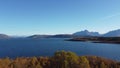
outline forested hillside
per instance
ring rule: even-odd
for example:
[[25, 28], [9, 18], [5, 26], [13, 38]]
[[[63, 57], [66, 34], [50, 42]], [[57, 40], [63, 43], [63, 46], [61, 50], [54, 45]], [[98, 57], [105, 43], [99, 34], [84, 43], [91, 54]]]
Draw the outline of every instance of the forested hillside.
[[118, 62], [106, 59], [94, 56], [77, 56], [75, 53], [71, 52], [59, 51], [55, 53], [54, 56], [50, 57], [24, 57], [13, 59], [6, 58], [0, 59], [0, 68], [120, 68], [120, 63]]

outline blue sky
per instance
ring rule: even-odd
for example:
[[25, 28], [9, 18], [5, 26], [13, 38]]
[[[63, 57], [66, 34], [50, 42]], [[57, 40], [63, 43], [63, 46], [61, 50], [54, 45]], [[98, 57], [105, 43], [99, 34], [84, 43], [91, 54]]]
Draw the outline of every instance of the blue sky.
[[120, 27], [120, 0], [0, 0], [0, 33], [2, 33], [10, 35], [23, 35], [42, 34], [56, 34], [73, 33], [77, 31], [81, 31], [82, 30], [87, 29], [91, 31], [97, 31], [101, 33], [104, 33], [111, 30], [119, 29]]

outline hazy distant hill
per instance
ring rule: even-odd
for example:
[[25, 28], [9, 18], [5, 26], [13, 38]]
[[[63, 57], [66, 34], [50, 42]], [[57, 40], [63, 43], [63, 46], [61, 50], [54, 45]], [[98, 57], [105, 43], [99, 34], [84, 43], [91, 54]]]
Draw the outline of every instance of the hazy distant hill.
[[72, 36], [73, 35], [65, 34], [59, 34], [57, 35], [34, 35], [27, 37], [30, 38], [35, 38], [33, 39], [37, 38], [35, 39], [40, 38], [71, 38]]
[[9, 36], [4, 34], [0, 34], [0, 39], [7, 39], [11, 37]]
[[69, 38], [73, 37], [73, 35], [67, 34], [60, 34], [56, 35], [50, 36], [50, 38]]
[[79, 36], [99, 36], [101, 35], [97, 32], [89, 32], [88, 30], [84, 30], [84, 31], [77, 32], [72, 35]]
[[46, 38], [52, 36], [50, 35], [33, 35], [26, 38], [35, 38], [33, 39], [38, 38]]
[[106, 37], [120, 37], [120, 29], [116, 30], [110, 31], [102, 36]]

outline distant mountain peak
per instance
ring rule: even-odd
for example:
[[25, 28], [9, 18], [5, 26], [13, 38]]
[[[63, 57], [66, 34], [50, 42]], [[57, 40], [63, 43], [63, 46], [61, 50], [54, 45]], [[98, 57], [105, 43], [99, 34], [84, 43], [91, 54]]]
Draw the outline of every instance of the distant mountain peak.
[[84, 32], [90, 32], [88, 30], [84, 30]]
[[91, 32], [87, 30], [82, 30], [84, 31], [80, 31], [73, 34], [73, 35], [78, 36], [99, 36], [101, 35], [97, 32]]

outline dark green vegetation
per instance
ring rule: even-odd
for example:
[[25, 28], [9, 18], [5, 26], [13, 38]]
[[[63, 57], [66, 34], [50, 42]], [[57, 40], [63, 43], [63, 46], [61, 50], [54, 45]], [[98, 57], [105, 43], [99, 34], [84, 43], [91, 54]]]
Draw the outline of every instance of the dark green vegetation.
[[99, 57], [93, 56], [77, 56], [75, 53], [71, 52], [59, 51], [55, 53], [54, 56], [50, 57], [35, 57], [27, 58], [29, 57], [24, 58], [24, 57], [13, 59], [6, 58], [0, 59], [0, 68], [120, 68], [120, 62], [112, 61], [113, 60], [104, 59]]
[[120, 37], [77, 37], [79, 38], [75, 38], [68, 40], [71, 41], [90, 41], [96, 43], [113, 43], [120, 44]]

